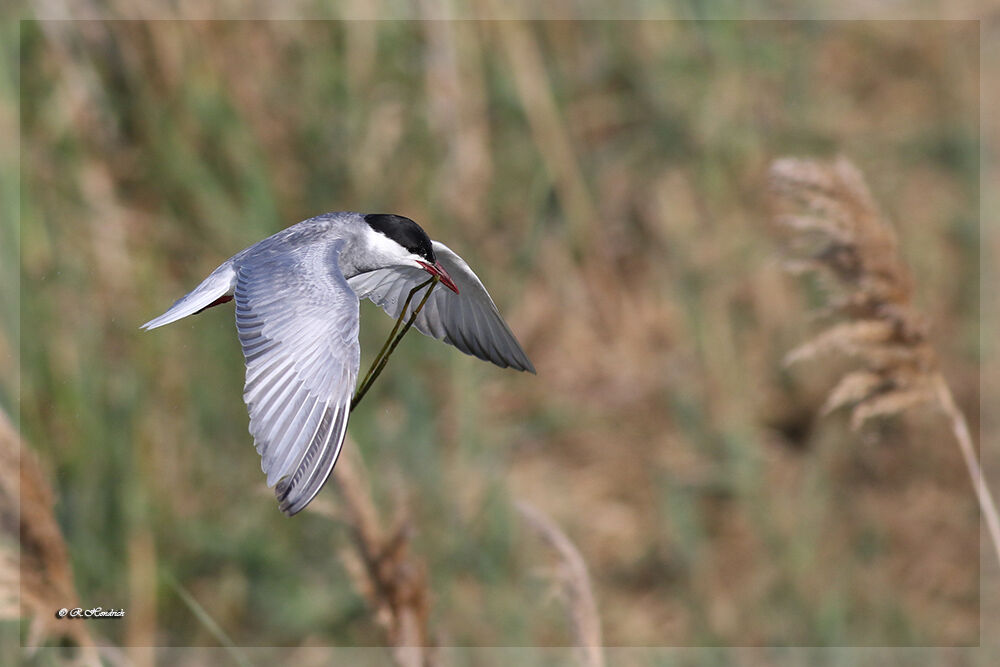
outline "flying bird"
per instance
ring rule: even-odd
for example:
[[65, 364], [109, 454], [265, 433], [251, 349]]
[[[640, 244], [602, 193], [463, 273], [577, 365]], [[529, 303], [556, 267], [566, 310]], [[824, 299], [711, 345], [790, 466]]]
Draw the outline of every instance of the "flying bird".
[[502, 367], [535, 373], [535, 369], [483, 285], [465, 261], [444, 244], [431, 239], [415, 221], [399, 215], [332, 212], [307, 219], [249, 247], [224, 262], [190, 292], [176, 301], [166, 312], [141, 326], [150, 330], [235, 299], [236, 328], [245, 358], [246, 378], [243, 396], [250, 416], [249, 431], [253, 437], [269, 487], [274, 487], [280, 510], [290, 516], [299, 512], [315, 497], [332, 472], [344, 440], [360, 363], [359, 301], [367, 297], [392, 317], [399, 317], [409, 292], [431, 276], [437, 276], [444, 288], [433, 289], [413, 325], [422, 333], [450, 344], [465, 353]]

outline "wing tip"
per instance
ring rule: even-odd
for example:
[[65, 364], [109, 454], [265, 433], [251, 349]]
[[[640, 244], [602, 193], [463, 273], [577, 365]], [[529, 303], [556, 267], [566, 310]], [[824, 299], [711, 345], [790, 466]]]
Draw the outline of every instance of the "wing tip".
[[518, 370], [536, 375], [537, 375], [535, 367], [525, 351], [518, 341], [512, 335], [514, 346], [513, 354], [511, 356], [515, 363], [514, 367]]
[[302, 511], [311, 501], [313, 496], [304, 499], [304, 495], [300, 491], [295, 493], [297, 486], [291, 484], [291, 476], [289, 475], [281, 479], [277, 484], [275, 488], [275, 495], [278, 501], [278, 509], [285, 515], [290, 517], [295, 515]]
[[191, 314], [176, 310], [173, 307], [159, 316], [148, 321], [139, 327], [142, 330], [150, 330], [170, 324]]
[[512, 337], [515, 347], [506, 355], [501, 355], [506, 363], [508, 367], [512, 368], [519, 371], [526, 372], [537, 375], [536, 370], [532, 362], [518, 342]]
[[275, 490], [276, 497], [278, 498], [278, 509], [286, 516], [290, 517], [294, 516], [303, 510], [308, 504], [308, 502], [296, 506], [296, 499], [289, 499], [288, 494], [289, 489], [282, 489], [282, 481]]
[[533, 364], [522, 349], [520, 354], [502, 357], [503, 366], [517, 371], [530, 373], [537, 376], [537, 372]]
[[295, 473], [287, 475], [280, 479], [274, 489], [280, 511], [290, 517], [305, 509], [325, 486], [331, 475], [338, 459], [345, 439], [350, 412], [348, 402], [336, 411], [326, 439], [329, 445], [314, 464], [307, 466], [309, 470], [304, 479], [300, 478], [303, 464], [300, 460], [299, 466]]

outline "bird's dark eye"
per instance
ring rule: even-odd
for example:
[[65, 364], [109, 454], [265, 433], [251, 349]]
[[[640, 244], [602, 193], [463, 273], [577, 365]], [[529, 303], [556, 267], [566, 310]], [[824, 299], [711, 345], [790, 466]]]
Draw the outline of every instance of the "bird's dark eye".
[[411, 252], [426, 259], [433, 264], [436, 261], [431, 244], [429, 243], [421, 243], [407, 249]]

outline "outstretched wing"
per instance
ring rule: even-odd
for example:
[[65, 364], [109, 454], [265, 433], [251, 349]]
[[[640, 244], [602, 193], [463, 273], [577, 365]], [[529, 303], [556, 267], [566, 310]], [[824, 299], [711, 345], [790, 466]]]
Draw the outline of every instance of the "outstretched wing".
[[[433, 247], [436, 258], [451, 276], [459, 290], [458, 295], [442, 286], [436, 288], [414, 322], [414, 326], [424, 334], [453, 345], [463, 352], [498, 365], [535, 373], [534, 367], [494, 304], [483, 284], [465, 261], [442, 243], [434, 241]], [[362, 273], [347, 280], [359, 298], [368, 298], [394, 318], [398, 317], [410, 291], [429, 277], [427, 273], [415, 267], [394, 267]], [[414, 308], [423, 294], [422, 290], [411, 303], [410, 308]]]
[[263, 253], [245, 258], [238, 268], [235, 291], [237, 329], [246, 361], [246, 379], [244, 398], [250, 413], [250, 427], [269, 486], [274, 486], [280, 509], [291, 516], [305, 507], [319, 491], [331, 473], [344, 440], [360, 358], [358, 337], [359, 300], [339, 270], [337, 259], [343, 242], [328, 245], [315, 244], [280, 253]]

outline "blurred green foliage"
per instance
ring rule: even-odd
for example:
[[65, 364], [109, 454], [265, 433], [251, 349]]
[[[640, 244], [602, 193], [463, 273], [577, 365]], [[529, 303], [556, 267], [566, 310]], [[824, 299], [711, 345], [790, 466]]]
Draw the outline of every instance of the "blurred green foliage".
[[[289, 224], [330, 209], [408, 214], [471, 262], [533, 357], [538, 377], [503, 372], [415, 334], [408, 337], [350, 424], [379, 504], [389, 515], [403, 498], [432, 584], [432, 627], [453, 645], [562, 645], [568, 641], [564, 611], [547, 590], [546, 553], [522, 527], [510, 500], [524, 498], [551, 514], [576, 542], [589, 564], [609, 645], [869, 645], [978, 643], [978, 529], [974, 500], [956, 453], [944, 446], [932, 416], [880, 425], [879, 443], [868, 447], [837, 418], [815, 419], [828, 371], [789, 374], [780, 357], [810, 330], [799, 286], [781, 277], [766, 227], [764, 172], [778, 155], [845, 153], [861, 165], [900, 235], [948, 372], [967, 411], [977, 411], [978, 30], [974, 24], [882, 22], [552, 22], [539, 24], [406, 22], [27, 22], [21, 23], [21, 426], [50, 466], [81, 599], [106, 606], [139, 605], [145, 590], [155, 597], [154, 614], [98, 630], [119, 646], [151, 633], [160, 646], [212, 645], [216, 642], [168, 582], [179, 581], [239, 646], [375, 645], [383, 640], [337, 557], [349, 540], [343, 525], [309, 511], [290, 520], [280, 515], [264, 486], [241, 398], [243, 364], [228, 305], [150, 333], [137, 330], [227, 257]], [[392, 322], [369, 304], [362, 309], [362, 355], [370, 359]], [[134, 573], [150, 565], [158, 575], [148, 588], [136, 588]], [[0, 402], [12, 406], [12, 385], [4, 384]], [[154, 542], [152, 557], [136, 547], [146, 537]]]

